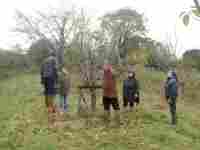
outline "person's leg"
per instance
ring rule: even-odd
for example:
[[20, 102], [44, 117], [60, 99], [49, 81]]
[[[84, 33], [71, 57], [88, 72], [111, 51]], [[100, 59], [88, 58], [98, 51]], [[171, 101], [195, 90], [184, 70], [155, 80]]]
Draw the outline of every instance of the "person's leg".
[[138, 106], [140, 102], [140, 98], [139, 97], [135, 97], [134, 102], [136, 105], [137, 106]]
[[64, 112], [67, 112], [68, 110], [68, 96], [66, 95], [64, 95], [64, 104], [63, 109], [64, 107]]
[[64, 96], [63, 95], [59, 95], [59, 105], [58, 103], [59, 107], [59, 111], [63, 111], [63, 108], [64, 104], [63, 106], [64, 100]]
[[47, 96], [48, 98], [47, 97], [48, 101], [48, 119], [50, 124], [53, 124], [55, 121], [55, 114], [56, 110], [55, 112], [54, 100], [54, 96]]
[[48, 120], [51, 126], [52, 125], [53, 125], [55, 121], [55, 114], [56, 110], [54, 102], [55, 93], [55, 89], [54, 85], [55, 85], [52, 79], [50, 78], [45, 78], [44, 85], [45, 88], [45, 92], [44, 92], [46, 96], [45, 97], [45, 102], [47, 106], [48, 112]]
[[45, 104], [48, 109], [49, 102], [48, 104], [48, 88], [47, 79], [45, 77], [44, 82], [44, 90]]
[[130, 111], [132, 111], [134, 107], [134, 100], [130, 100], [129, 103]]
[[48, 97], [49, 96], [45, 95], [45, 105], [48, 109]]
[[176, 125], [177, 123], [176, 109], [176, 97], [173, 97], [172, 100], [173, 104], [172, 102], [172, 124]]
[[51, 78], [46, 78], [45, 81], [45, 93], [48, 97], [47, 104], [48, 102], [49, 111], [54, 112], [56, 111], [55, 105], [55, 101], [54, 101], [56, 94], [55, 84], [55, 80]]
[[175, 97], [171, 97], [169, 101], [170, 109], [171, 117], [171, 121], [172, 125], [176, 125], [176, 98]]
[[109, 123], [110, 119], [110, 98], [106, 97], [103, 97], [103, 101], [104, 111], [104, 119], [105, 123]]
[[128, 104], [128, 99], [124, 97], [123, 100], [123, 107], [126, 108], [127, 108]]

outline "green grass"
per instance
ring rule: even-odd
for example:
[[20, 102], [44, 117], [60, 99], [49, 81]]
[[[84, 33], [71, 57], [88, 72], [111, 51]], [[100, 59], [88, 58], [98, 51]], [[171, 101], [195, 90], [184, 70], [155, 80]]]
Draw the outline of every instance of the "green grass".
[[139, 71], [138, 76], [141, 82], [142, 96], [142, 102], [137, 112], [135, 111], [126, 113], [122, 112], [121, 115], [121, 120], [124, 124], [119, 127], [114, 127], [114, 122], [107, 128], [102, 120], [101, 115], [103, 112], [99, 97], [98, 109], [96, 115], [89, 115], [89, 117], [81, 117], [77, 115], [76, 111], [77, 97], [75, 89], [70, 97], [70, 113], [65, 118], [63, 122], [59, 121], [59, 127], [54, 129], [48, 129], [47, 114], [45, 108], [42, 92], [38, 76], [29, 74], [2, 81], [0, 85], [0, 150], [135, 150], [148, 150], [180, 150], [200, 150], [200, 120], [199, 118], [200, 112], [197, 105], [192, 105], [195, 101], [193, 100], [191, 105], [187, 105], [189, 102], [190, 94], [194, 94], [195, 91], [187, 91], [186, 100], [187, 98], [187, 103], [183, 100], [179, 100], [178, 105], [179, 124], [176, 128], [172, 128], [169, 124], [169, 117], [168, 110], [159, 110], [157, 106], [160, 102], [160, 86], [164, 78], [164, 73], [152, 72]]

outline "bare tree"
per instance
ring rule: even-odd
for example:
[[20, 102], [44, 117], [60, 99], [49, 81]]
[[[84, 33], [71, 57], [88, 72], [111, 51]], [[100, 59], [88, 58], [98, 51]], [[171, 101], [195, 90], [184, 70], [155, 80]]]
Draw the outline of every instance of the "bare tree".
[[[74, 35], [73, 45], [77, 48], [80, 49], [81, 54], [80, 71], [80, 75], [82, 83], [82, 85], [78, 87], [81, 89], [80, 94], [80, 101], [83, 100], [85, 99], [82, 90], [89, 91], [89, 92], [91, 103], [91, 110], [94, 111], [96, 110], [96, 89], [101, 87], [97, 84], [97, 82], [99, 69], [97, 69], [96, 49], [101, 42], [99, 42], [98, 33], [94, 31], [92, 31], [90, 26], [91, 24], [91, 19], [87, 16], [83, 10], [81, 10], [81, 11], [77, 18], [77, 29]], [[78, 103], [81, 104], [80, 102]]]
[[165, 44], [166, 42], [165, 46], [166, 45], [167, 52], [172, 55], [176, 55], [179, 49], [180, 44], [176, 30], [175, 29], [173, 34], [166, 34]]
[[28, 16], [23, 13], [19, 11], [16, 11], [16, 19], [17, 25], [14, 31], [25, 35], [32, 42], [37, 40], [42, 39], [49, 41], [48, 47], [50, 51], [54, 51], [57, 53], [59, 62], [62, 66], [64, 62], [64, 50], [66, 46], [68, 46], [73, 36], [73, 30], [75, 27], [75, 12], [73, 9], [68, 11], [63, 11], [59, 14], [58, 11], [51, 10], [51, 12], [49, 13], [40, 12], [40, 11], [35, 12], [35, 16]]
[[127, 54], [127, 49], [128, 39], [134, 36], [139, 35], [144, 35], [146, 31], [146, 29], [144, 23], [143, 15], [138, 13], [137, 11], [127, 8], [123, 8], [121, 9], [120, 9], [111, 13], [108, 13], [103, 16], [101, 25], [104, 30], [105, 34], [106, 34], [107, 40], [110, 44], [113, 51], [118, 57], [119, 64], [125, 58]]
[[200, 6], [198, 0], [193, 0], [196, 7], [199, 13], [200, 13]]
[[183, 20], [183, 24], [186, 26], [188, 26], [189, 22], [190, 22], [190, 18], [194, 19], [198, 21], [200, 21], [200, 8], [199, 1], [197, 0], [193, 0], [193, 1], [195, 5], [196, 6], [191, 7], [191, 8], [185, 11], [183, 11], [181, 12], [179, 17]]

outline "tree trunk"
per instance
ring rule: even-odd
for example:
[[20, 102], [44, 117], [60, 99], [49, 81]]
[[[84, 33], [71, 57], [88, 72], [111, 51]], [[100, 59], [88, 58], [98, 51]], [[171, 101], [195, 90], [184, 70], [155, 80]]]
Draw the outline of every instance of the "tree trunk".
[[95, 89], [91, 89], [91, 106], [92, 112], [95, 112], [96, 110], [96, 94]]
[[66, 18], [63, 18], [62, 23], [62, 25], [60, 29], [60, 43], [58, 44], [61, 44], [57, 47], [59, 47], [58, 54], [58, 61], [60, 66], [63, 66], [64, 64], [64, 57], [65, 43], [65, 32]]
[[58, 50], [57, 54], [58, 56], [58, 60], [59, 66], [62, 66], [63, 68], [64, 62], [64, 46], [63, 47], [62, 44]]

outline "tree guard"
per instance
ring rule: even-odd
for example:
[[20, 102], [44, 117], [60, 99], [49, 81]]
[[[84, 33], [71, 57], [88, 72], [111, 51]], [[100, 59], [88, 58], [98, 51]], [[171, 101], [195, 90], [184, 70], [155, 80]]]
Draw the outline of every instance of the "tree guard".
[[90, 103], [91, 107], [90, 107], [92, 112], [95, 112], [96, 110], [96, 92], [98, 89], [102, 89], [102, 86], [100, 85], [82, 85], [78, 86], [79, 93], [78, 106], [78, 113], [81, 113], [83, 103], [86, 107], [89, 111], [88, 100], [85, 96], [84, 93], [85, 92], [89, 91], [90, 99]]

